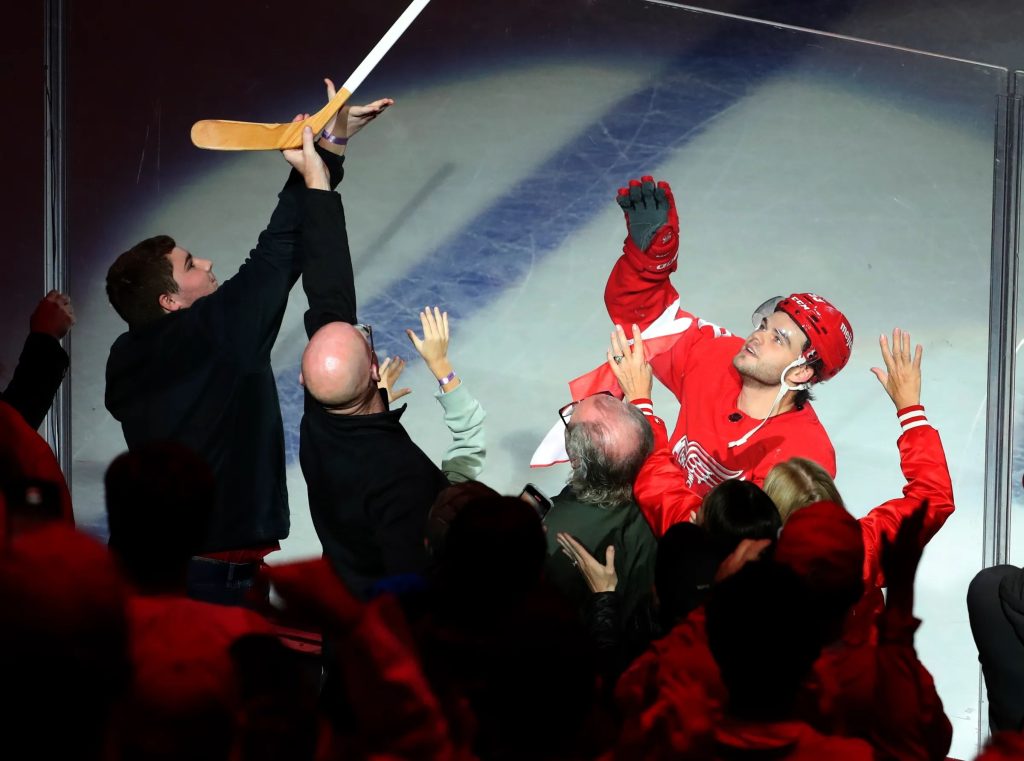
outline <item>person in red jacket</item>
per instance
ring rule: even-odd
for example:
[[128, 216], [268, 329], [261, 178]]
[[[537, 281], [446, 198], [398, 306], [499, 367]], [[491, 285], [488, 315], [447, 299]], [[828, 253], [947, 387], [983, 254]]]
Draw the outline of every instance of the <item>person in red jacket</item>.
[[[903, 521], [923, 502], [928, 505], [922, 532], [923, 541], [927, 542], [936, 534], [955, 509], [950, 475], [939, 433], [929, 422], [921, 402], [921, 363], [923, 348], [919, 345], [911, 353], [911, 335], [897, 327], [893, 332], [891, 349], [885, 336], [880, 336], [880, 346], [885, 369], [871, 368], [895, 405], [902, 432], [897, 442], [902, 470], [907, 481], [901, 497], [892, 499], [874, 508], [858, 521], [864, 542], [864, 581], [866, 585], [880, 587], [887, 586], [880, 567], [879, 558], [883, 536], [892, 540]], [[829, 474], [812, 462], [797, 458], [776, 465], [769, 473], [764, 485], [765, 491], [775, 501], [784, 522], [798, 509], [821, 499], [828, 499], [842, 505], [842, 500]]]
[[[670, 441], [673, 464], [684, 473], [686, 486], [700, 496], [728, 478], [742, 478], [760, 485], [773, 464], [794, 456], [804, 456], [824, 464], [831, 473], [835, 473], [835, 453], [827, 434], [809, 403], [811, 385], [833, 378], [849, 361], [854, 334], [845, 316], [824, 298], [812, 293], [798, 293], [768, 300], [753, 313], [755, 330], [746, 340], [683, 309], [668, 276], [676, 269], [678, 245], [678, 218], [669, 184], [646, 177], [619, 191], [619, 205], [625, 210], [628, 230], [623, 253], [613, 269], [605, 291], [606, 306], [615, 324], [639, 326], [655, 376], [675, 394], [682, 406]], [[604, 366], [569, 383], [575, 400], [617, 386], [610, 370]], [[623, 352], [612, 354], [621, 361]]]

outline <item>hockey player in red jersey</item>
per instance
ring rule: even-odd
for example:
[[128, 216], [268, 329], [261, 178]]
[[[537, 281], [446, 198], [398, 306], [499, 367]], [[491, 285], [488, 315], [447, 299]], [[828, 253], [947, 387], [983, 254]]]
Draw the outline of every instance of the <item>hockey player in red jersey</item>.
[[[668, 276], [677, 268], [678, 218], [669, 184], [646, 177], [619, 191], [618, 202], [625, 212], [628, 230], [623, 253], [613, 269], [605, 291], [606, 304], [613, 321], [620, 325], [636, 324], [642, 332], [645, 350], [656, 377], [674, 392], [682, 407], [670, 442], [670, 467], [681, 468], [686, 477], [683, 485], [699, 499], [718, 483], [730, 478], [740, 478], [761, 484], [773, 464], [798, 455], [818, 462], [832, 475], [836, 469], [833, 445], [806, 397], [812, 384], [830, 379], [848, 363], [854, 335], [847, 319], [828, 300], [808, 292], [767, 301], [754, 313], [755, 331], [745, 340], [684, 310]], [[605, 365], [569, 383], [575, 400], [601, 390], [618, 390], [612, 370]]]

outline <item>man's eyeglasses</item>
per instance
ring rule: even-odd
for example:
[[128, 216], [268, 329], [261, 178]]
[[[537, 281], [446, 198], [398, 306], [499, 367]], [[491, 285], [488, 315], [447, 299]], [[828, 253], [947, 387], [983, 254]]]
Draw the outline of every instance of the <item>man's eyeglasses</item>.
[[[572, 415], [576, 408], [583, 400], [583, 399], [571, 402], [559, 409], [559, 415], [565, 425], [568, 426]], [[594, 396], [606, 395], [615, 397], [612, 391], [604, 390], [583, 398], [585, 399]]]
[[367, 340], [373, 353], [375, 353], [372, 325], [367, 324], [357, 323], [352, 326], [361, 332]]

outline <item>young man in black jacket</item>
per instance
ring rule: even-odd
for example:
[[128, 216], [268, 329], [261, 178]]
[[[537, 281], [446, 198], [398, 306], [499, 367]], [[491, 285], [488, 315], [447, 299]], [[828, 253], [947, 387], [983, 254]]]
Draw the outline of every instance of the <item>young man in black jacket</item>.
[[[265, 555], [276, 549], [289, 530], [282, 417], [270, 359], [291, 288], [300, 275], [300, 222], [309, 191], [302, 177], [303, 151], [284, 151], [293, 168], [266, 229], [236, 275], [218, 285], [209, 260], [198, 259], [165, 235], [147, 239], [120, 256], [107, 273], [107, 291], [112, 304], [130, 328], [112, 346], [107, 366], [105, 404], [121, 424], [129, 450], [153, 440], [170, 439], [184, 444], [201, 456], [213, 470], [219, 491], [204, 540], [189, 569], [189, 594], [199, 599], [228, 604], [242, 604]], [[391, 103], [383, 100], [367, 106], [344, 108], [321, 135], [317, 149], [330, 172], [331, 187], [341, 181], [344, 142]]]

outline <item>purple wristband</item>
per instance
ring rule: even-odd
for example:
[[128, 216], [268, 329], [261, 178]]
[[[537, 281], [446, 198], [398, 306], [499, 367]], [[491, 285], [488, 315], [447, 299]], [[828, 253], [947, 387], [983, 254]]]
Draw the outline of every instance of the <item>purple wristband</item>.
[[454, 370], [444, 377], [445, 378], [438, 379], [439, 386], [443, 388], [446, 384], [450, 383], [457, 377]]
[[348, 141], [348, 137], [338, 137], [332, 134], [326, 129], [324, 129], [319, 138], [324, 139], [333, 144], [339, 146], [345, 146]]

